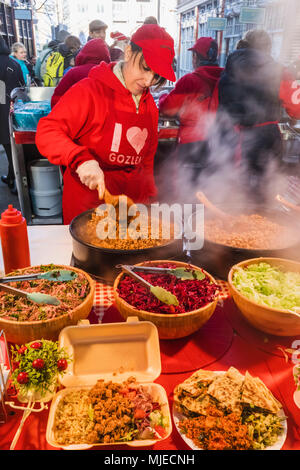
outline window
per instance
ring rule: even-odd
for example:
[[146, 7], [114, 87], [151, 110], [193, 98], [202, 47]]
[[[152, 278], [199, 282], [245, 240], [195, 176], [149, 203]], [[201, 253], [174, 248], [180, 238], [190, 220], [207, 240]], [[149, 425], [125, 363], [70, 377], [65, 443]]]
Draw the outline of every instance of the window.
[[119, 21], [123, 22], [128, 20], [128, 7], [126, 3], [127, 2], [119, 1], [114, 1], [112, 5], [113, 7], [112, 9], [113, 21]]

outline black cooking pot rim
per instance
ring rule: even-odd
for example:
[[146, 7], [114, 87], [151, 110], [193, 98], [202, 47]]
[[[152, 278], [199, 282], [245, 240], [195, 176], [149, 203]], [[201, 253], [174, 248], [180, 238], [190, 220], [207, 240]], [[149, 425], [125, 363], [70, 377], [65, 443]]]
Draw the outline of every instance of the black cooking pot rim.
[[[262, 253], [266, 254], [263, 256], [271, 256], [271, 253], [277, 252], [280, 253], [298, 246], [300, 242], [300, 237], [297, 243], [281, 248], [264, 249], [244, 248], [235, 247], [230, 245], [221, 244], [204, 238], [204, 243], [212, 245], [212, 247], [220, 248], [221, 247], [232, 250], [237, 253], [249, 253], [249, 255], [255, 253], [260, 257]], [[271, 207], [271, 208], [263, 205], [258, 208], [258, 207], [253, 204], [253, 207], [258, 211], [269, 213], [268, 212], [273, 214], [276, 213], [289, 218], [289, 215], [285, 213], [281, 213], [278, 208]], [[241, 206], [232, 204], [229, 206], [224, 205], [216, 204], [216, 207], [222, 208], [222, 210], [231, 207], [239, 208], [243, 208]], [[199, 210], [195, 210], [189, 217], [187, 222], [189, 227], [191, 227], [192, 220], [195, 215]], [[247, 208], [251, 208], [252, 206], [250, 203]], [[183, 238], [185, 239], [185, 234], [183, 234]]]
[[74, 232], [74, 226], [78, 220], [79, 220], [89, 213], [93, 213], [94, 209], [90, 209], [86, 211], [73, 218], [69, 226], [69, 231], [73, 239], [85, 246], [94, 250], [103, 252], [116, 254], [120, 253], [124, 254], [135, 253], [141, 253], [159, 249], [162, 248], [166, 248], [183, 241], [182, 238], [183, 237], [174, 239], [167, 243], [151, 247], [136, 249], [129, 250], [115, 249], [111, 249], [93, 245], [81, 239]]

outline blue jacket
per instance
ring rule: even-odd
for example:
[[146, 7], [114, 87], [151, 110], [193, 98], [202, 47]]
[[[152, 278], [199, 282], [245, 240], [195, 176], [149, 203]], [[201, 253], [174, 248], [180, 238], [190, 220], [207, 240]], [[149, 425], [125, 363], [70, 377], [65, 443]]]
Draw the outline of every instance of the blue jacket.
[[9, 56], [18, 63], [20, 63], [19, 64], [21, 68], [25, 84], [26, 86], [28, 82], [28, 78], [29, 77], [31, 81], [31, 75], [28, 67], [27, 66], [25, 61], [17, 59], [17, 58], [12, 55]]

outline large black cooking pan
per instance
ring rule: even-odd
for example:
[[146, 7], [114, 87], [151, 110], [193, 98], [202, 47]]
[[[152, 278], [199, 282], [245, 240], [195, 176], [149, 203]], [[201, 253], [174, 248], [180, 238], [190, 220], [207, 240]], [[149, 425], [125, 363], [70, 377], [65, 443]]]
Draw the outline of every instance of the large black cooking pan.
[[148, 260], [163, 260], [172, 259], [180, 261], [184, 259], [183, 250], [183, 242], [182, 237], [173, 240], [166, 244], [144, 249], [127, 250], [102, 248], [91, 244], [85, 241], [82, 236], [82, 227], [86, 226], [92, 215], [95, 209], [91, 209], [80, 214], [72, 220], [69, 230], [72, 237], [73, 249], [73, 264], [90, 274], [102, 280], [112, 283], [119, 272], [120, 271], [114, 267], [119, 264], [134, 264]]
[[[281, 208], [276, 206], [269, 208], [250, 204], [246, 207], [238, 205], [232, 205], [226, 206], [225, 204], [216, 206], [228, 214], [232, 215], [251, 214], [258, 214], [282, 225], [287, 225], [297, 236], [299, 240], [286, 248], [261, 250], [259, 249], [242, 249], [220, 244], [204, 239], [204, 243], [203, 248], [185, 253], [192, 264], [202, 267], [216, 277], [220, 279], [226, 280], [230, 269], [233, 265], [247, 259], [262, 257], [268, 257], [283, 258], [300, 261], [300, 220], [285, 212]], [[215, 217], [206, 207], [204, 210], [204, 221]], [[188, 224], [191, 227], [195, 227], [195, 222], [196, 212], [191, 215]]]

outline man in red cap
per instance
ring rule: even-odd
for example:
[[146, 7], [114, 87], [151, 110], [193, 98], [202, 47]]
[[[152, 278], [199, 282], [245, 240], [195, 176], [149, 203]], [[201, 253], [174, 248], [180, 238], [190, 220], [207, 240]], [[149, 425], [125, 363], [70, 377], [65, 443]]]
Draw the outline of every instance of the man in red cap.
[[159, 109], [161, 114], [170, 117], [178, 117], [180, 124], [177, 152], [178, 156], [178, 172], [186, 177], [186, 170], [194, 183], [202, 169], [206, 166], [207, 152], [206, 138], [210, 121], [209, 114], [214, 115], [216, 109], [212, 109], [212, 95], [223, 69], [217, 64], [218, 50], [218, 46], [216, 41], [210, 37], [200, 37], [190, 50], [193, 55], [193, 65], [194, 71], [183, 76], [176, 83], [175, 87], [170, 93], [161, 96], [159, 102]]
[[64, 166], [63, 219], [65, 224], [69, 224], [75, 216], [102, 203], [106, 187], [111, 194], [124, 194], [136, 202], [149, 204], [157, 194], [153, 171], [153, 163], [158, 141], [158, 111], [149, 87], [163, 85], [167, 79], [175, 81], [175, 76], [172, 66], [174, 55], [174, 41], [166, 31], [157, 25], [143, 25], [133, 35], [125, 50], [124, 61], [107, 63], [102, 61], [100, 65], [93, 67], [87, 77], [75, 84], [62, 96], [49, 115], [39, 121], [36, 136], [36, 144], [41, 154], [54, 164]]

